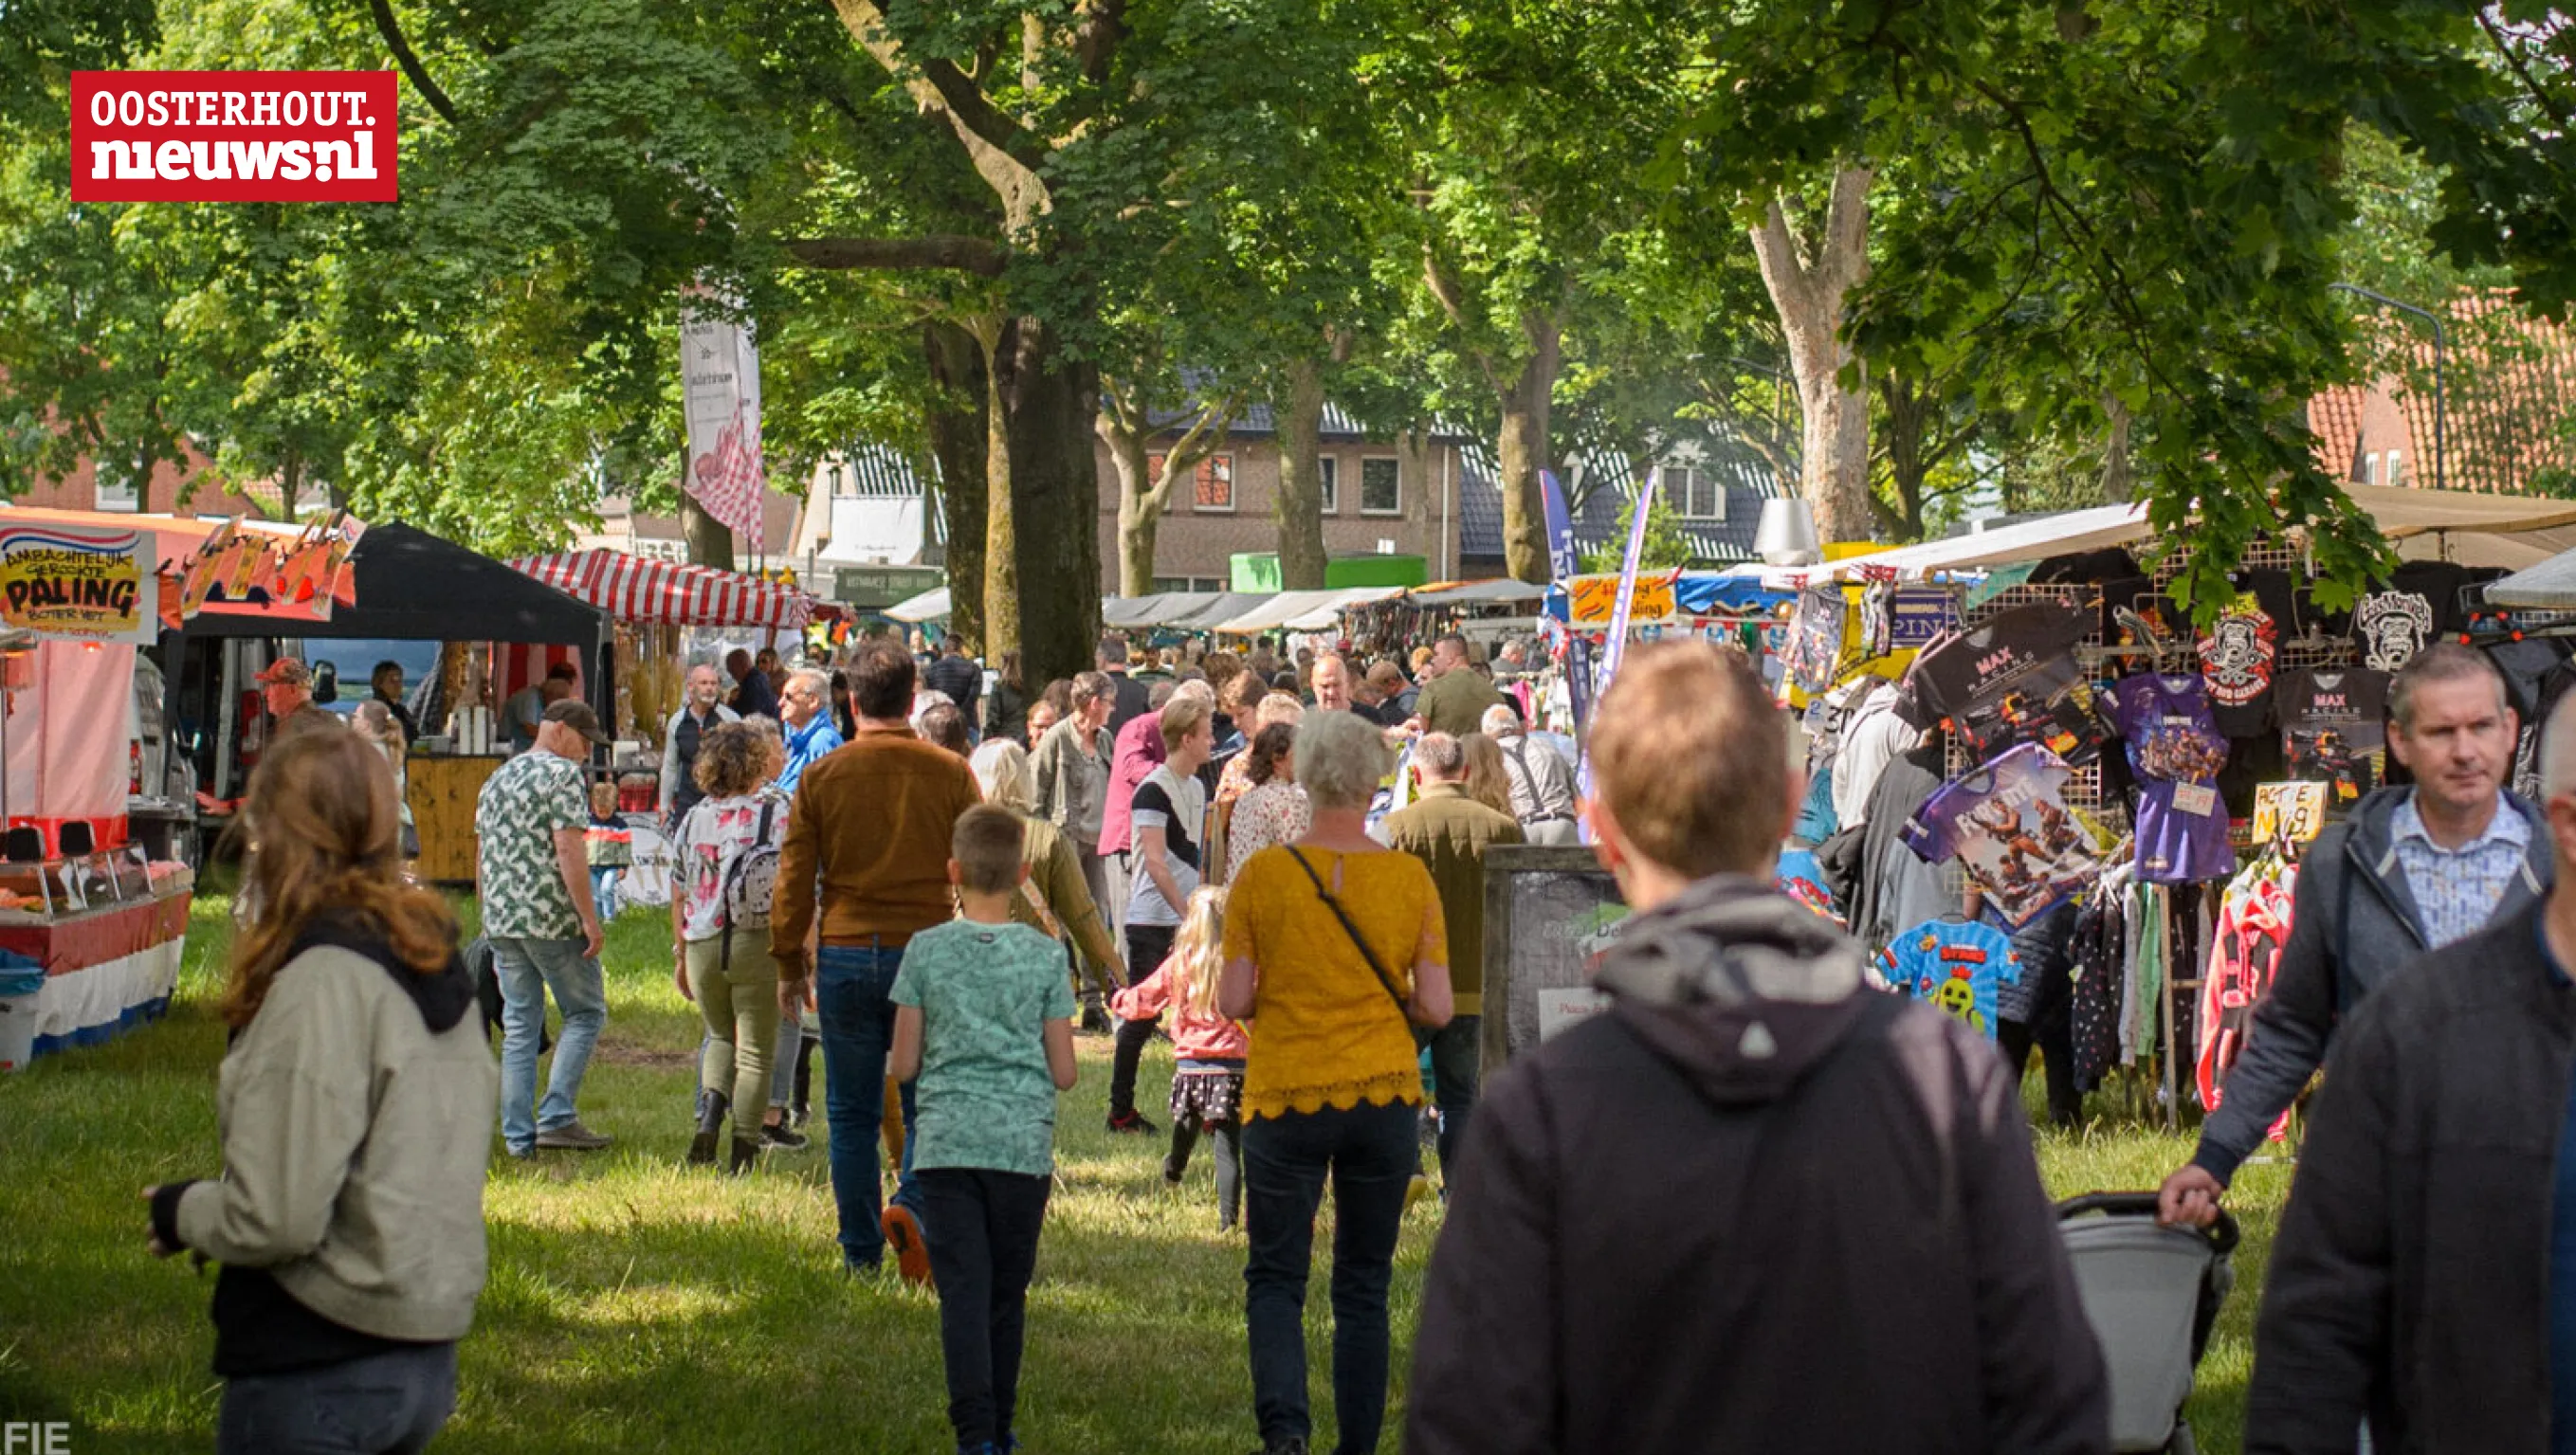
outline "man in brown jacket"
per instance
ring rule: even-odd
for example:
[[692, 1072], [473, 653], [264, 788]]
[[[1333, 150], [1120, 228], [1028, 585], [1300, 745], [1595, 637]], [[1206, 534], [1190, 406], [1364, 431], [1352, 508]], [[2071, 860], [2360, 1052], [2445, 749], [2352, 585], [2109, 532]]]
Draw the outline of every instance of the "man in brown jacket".
[[1444, 1183], [1455, 1178], [1458, 1156], [1479, 1087], [1485, 852], [1490, 845], [1525, 843], [1525, 836], [1516, 820], [1466, 796], [1461, 786], [1466, 770], [1464, 745], [1453, 735], [1432, 731], [1417, 742], [1412, 756], [1424, 784], [1418, 801], [1388, 816], [1382, 827], [1389, 846], [1423, 859], [1435, 883], [1447, 931], [1455, 1014], [1429, 1043], [1440, 1123], [1438, 1149]]
[[[914, 1096], [908, 1083], [900, 1095], [907, 1143], [893, 1205], [880, 1212], [881, 1183], [871, 1129], [878, 1123], [895, 1012], [889, 997], [908, 940], [953, 914], [946, 871], [954, 822], [980, 799], [966, 762], [919, 739], [906, 720], [915, 687], [915, 663], [895, 642], [865, 645], [851, 669], [855, 735], [804, 770], [778, 858], [771, 926], [782, 1010], [799, 1010], [810, 999], [819, 1009], [831, 1138], [830, 1165], [845, 1259], [852, 1268], [877, 1268], [891, 1239], [906, 1276], [920, 1282], [929, 1275], [909, 1158]], [[806, 943], [819, 911], [819, 957], [810, 965]]]

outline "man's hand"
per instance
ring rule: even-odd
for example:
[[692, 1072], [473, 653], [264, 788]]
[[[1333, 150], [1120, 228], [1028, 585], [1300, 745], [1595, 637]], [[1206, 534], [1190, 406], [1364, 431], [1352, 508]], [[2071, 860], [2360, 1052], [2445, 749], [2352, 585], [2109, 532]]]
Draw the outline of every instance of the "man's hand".
[[779, 982], [778, 1001], [782, 1016], [797, 1016], [809, 1002], [809, 980], [802, 978], [792, 980], [783, 978]]
[[2158, 1192], [2158, 1220], [2161, 1225], [2209, 1228], [2217, 1219], [2226, 1188], [2211, 1172], [2194, 1162], [2180, 1167], [2164, 1181]]
[[584, 935], [584, 958], [598, 961], [604, 947], [604, 931], [599, 921], [593, 917], [584, 920], [581, 927]]

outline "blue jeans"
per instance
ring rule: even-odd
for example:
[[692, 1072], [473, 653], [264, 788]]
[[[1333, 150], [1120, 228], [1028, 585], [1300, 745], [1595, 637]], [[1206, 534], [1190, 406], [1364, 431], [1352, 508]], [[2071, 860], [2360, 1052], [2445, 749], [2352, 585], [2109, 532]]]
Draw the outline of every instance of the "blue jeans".
[[407, 1455], [425, 1449], [454, 1409], [457, 1383], [457, 1348], [453, 1343], [425, 1345], [307, 1370], [233, 1378], [226, 1383], [219, 1408], [218, 1455]]
[[1027, 1296], [1052, 1183], [1050, 1177], [971, 1168], [931, 1168], [919, 1174], [923, 1196], [943, 1233], [927, 1246], [939, 1297], [944, 1368], [950, 1397], [949, 1414], [960, 1451], [1012, 1439], [1023, 1353]]
[[1330, 1288], [1334, 1319], [1332, 1379], [1342, 1455], [1369, 1455], [1376, 1450], [1385, 1412], [1390, 1342], [1387, 1297], [1407, 1189], [1417, 1156], [1417, 1108], [1399, 1103], [1256, 1118], [1242, 1132], [1249, 1253], [1246, 1271], [1246, 1316], [1257, 1425], [1268, 1445], [1311, 1436], [1303, 1312], [1311, 1264], [1314, 1221], [1328, 1174], [1333, 1185], [1336, 1225]]
[[[830, 1172], [839, 1218], [839, 1240], [848, 1264], [875, 1268], [883, 1257], [881, 1176], [876, 1132], [883, 1119], [883, 1090], [895, 1011], [889, 995], [902, 964], [902, 947], [872, 941], [865, 945], [820, 947], [816, 975], [816, 995], [825, 1070]], [[901, 1086], [901, 1113], [906, 1139], [894, 1202], [920, 1215], [921, 1205], [911, 1166], [916, 1105], [912, 1082]]]
[[1480, 1015], [1455, 1015], [1445, 1027], [1431, 1034], [1427, 1042], [1434, 1082], [1434, 1094], [1440, 1117], [1437, 1145], [1444, 1187], [1455, 1183], [1468, 1122], [1478, 1098], [1480, 1079]]
[[[536, 1135], [576, 1121], [576, 1096], [607, 1012], [602, 971], [598, 962], [585, 956], [581, 939], [547, 939], [491, 936], [490, 941], [504, 1001], [501, 1065], [501, 1124], [505, 1144], [515, 1154], [531, 1151]], [[553, 1063], [543, 1103], [534, 1106], [538, 1047], [549, 990], [562, 1013], [562, 1027], [553, 1049]]]
[[591, 869], [594, 899], [597, 913], [603, 924], [614, 919], [617, 913], [617, 891], [622, 880], [623, 868], [618, 866], [602, 866]]

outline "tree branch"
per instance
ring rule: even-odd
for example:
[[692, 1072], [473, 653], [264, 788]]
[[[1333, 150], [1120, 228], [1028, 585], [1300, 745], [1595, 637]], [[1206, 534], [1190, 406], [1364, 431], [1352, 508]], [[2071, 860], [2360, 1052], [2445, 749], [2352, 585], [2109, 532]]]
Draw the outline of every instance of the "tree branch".
[[887, 25], [883, 10], [871, 0], [835, 0], [835, 7], [849, 32], [892, 74], [902, 79], [917, 101], [941, 110], [969, 143], [979, 142], [1033, 173], [1045, 164], [1047, 149], [1044, 143], [995, 106], [953, 62], [936, 58], [920, 60], [909, 59]]
[[1083, 0], [1076, 8], [1078, 19], [1075, 38], [1075, 50], [1084, 78], [1095, 85], [1106, 83], [1113, 54], [1130, 33], [1125, 23], [1126, 0]]
[[462, 124], [453, 102], [433, 80], [405, 37], [388, 0], [370, 0], [370, 7], [377, 30], [406, 76], [432, 110], [452, 127], [461, 128]]
[[885, 239], [840, 237], [784, 239], [778, 245], [804, 266], [821, 269], [922, 270], [951, 269], [986, 277], [1000, 277], [1010, 261], [1009, 251], [985, 239], [960, 235], [932, 235], [923, 237]]
[[1469, 340], [1471, 329], [1457, 285], [1444, 272], [1433, 247], [1427, 242], [1424, 249], [1426, 287], [1461, 334], [1461, 349], [1498, 394], [1506, 392], [1507, 388], [1490, 357], [1484, 351], [1474, 348]]

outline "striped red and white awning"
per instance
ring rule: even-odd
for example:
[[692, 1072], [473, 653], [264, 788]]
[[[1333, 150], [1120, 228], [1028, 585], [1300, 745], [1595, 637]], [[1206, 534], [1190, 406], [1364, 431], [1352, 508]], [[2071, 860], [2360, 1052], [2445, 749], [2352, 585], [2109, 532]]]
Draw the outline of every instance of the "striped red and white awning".
[[607, 612], [618, 621], [684, 625], [747, 626], [801, 629], [813, 618], [814, 597], [799, 588], [764, 581], [752, 576], [697, 565], [651, 560], [603, 548], [513, 559], [513, 568]]

